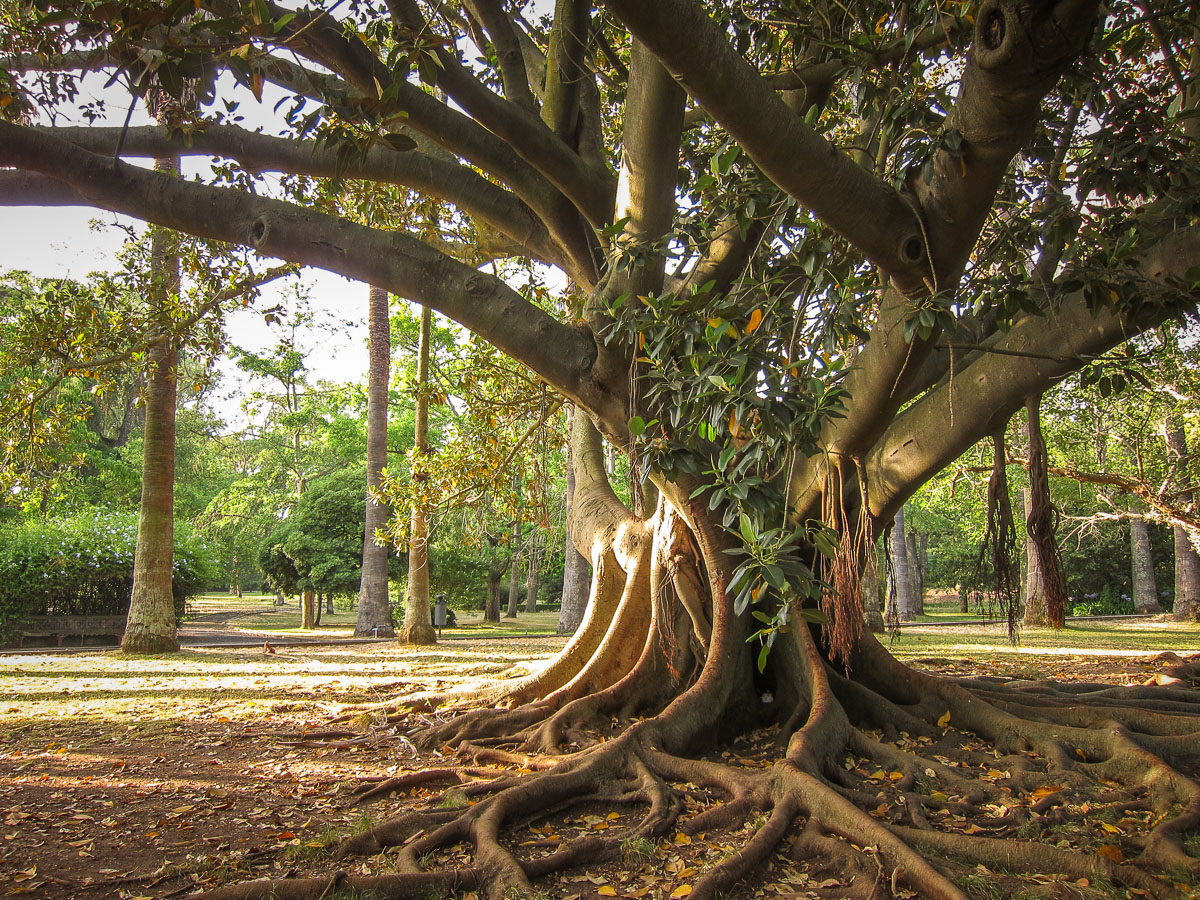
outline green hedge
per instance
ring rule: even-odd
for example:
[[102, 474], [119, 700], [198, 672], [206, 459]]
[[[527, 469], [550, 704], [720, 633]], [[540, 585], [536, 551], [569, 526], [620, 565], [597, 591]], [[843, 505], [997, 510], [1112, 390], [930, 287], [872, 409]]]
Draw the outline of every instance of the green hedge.
[[[0, 639], [12, 633], [31, 615], [124, 615], [127, 611], [131, 594], [137, 529], [137, 514], [116, 514], [99, 508], [65, 519], [0, 525]], [[177, 613], [182, 615], [186, 599], [208, 588], [217, 578], [217, 566], [205, 543], [187, 527], [176, 523], [173, 591]]]

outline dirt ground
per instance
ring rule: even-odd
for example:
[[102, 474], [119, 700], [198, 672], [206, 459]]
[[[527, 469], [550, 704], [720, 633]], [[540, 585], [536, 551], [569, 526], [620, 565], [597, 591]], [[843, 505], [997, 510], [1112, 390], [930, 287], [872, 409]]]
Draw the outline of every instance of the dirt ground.
[[[355, 789], [399, 773], [438, 765], [438, 754], [417, 755], [413, 747], [369, 711], [338, 727], [354, 734], [347, 747], [297, 746], [329, 731], [331, 715], [351, 704], [371, 704], [412, 689], [443, 688], [469, 677], [493, 678], [533, 667], [556, 651], [563, 640], [546, 634], [484, 639], [449, 639], [435, 649], [411, 650], [388, 644], [243, 650], [208, 648], [171, 657], [131, 659], [111, 652], [0, 657], [0, 894], [61, 898], [170, 898], [234, 880], [349, 871], [379, 871], [379, 859], [330, 863], [329, 850], [339, 838], [437, 793], [432, 787], [355, 806]], [[679, 834], [637, 851], [643, 858], [566, 874], [547, 887], [550, 897], [682, 897], [707, 855], [731, 849], [719, 841]], [[1123, 684], [1143, 681], [1172, 659], [1127, 652], [1119, 655], [1029, 656], [990, 665], [989, 673], [1017, 679], [1048, 676]], [[776, 860], [746, 896], [828, 897], [837, 884]], [[596, 809], [530, 825], [528, 841], [555, 840], [582, 832], [623, 827], [622, 813]], [[748, 766], [770, 765], [767, 733], [721, 751], [722, 758]], [[979, 671], [979, 658], [912, 655], [916, 665], [948, 675]], [[805, 885], [826, 890], [807, 894]]]

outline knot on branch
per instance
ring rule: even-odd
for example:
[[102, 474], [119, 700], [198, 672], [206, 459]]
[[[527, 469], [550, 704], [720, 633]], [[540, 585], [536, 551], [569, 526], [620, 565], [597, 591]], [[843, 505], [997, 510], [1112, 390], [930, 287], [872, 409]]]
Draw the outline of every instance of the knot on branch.
[[252, 246], [256, 249], [260, 249], [265, 244], [270, 232], [270, 225], [265, 217], [258, 217], [251, 226], [249, 233], [249, 239]]

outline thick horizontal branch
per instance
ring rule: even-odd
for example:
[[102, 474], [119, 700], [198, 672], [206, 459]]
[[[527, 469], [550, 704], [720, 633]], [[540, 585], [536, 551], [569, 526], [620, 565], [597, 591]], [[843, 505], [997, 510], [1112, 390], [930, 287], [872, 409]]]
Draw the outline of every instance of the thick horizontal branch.
[[613, 407], [612, 395], [589, 378], [597, 350], [591, 334], [560, 324], [498, 279], [453, 260], [404, 233], [387, 233], [281, 201], [177, 179], [94, 154], [36, 130], [0, 122], [0, 164], [31, 170], [67, 182], [90, 204], [201, 237], [250, 246], [263, 255], [324, 269], [407, 296], [448, 316], [538, 372], [549, 384], [599, 415], [620, 418], [621, 411]]
[[525, 203], [465, 166], [412, 151], [397, 151], [378, 145], [368, 150], [361, 158], [341, 159], [335, 149], [310, 141], [270, 136], [229, 125], [208, 125], [186, 133], [155, 126], [134, 127], [124, 131], [120, 128], [78, 127], [44, 129], [55, 136], [98, 154], [111, 155], [123, 133], [122, 156], [216, 156], [233, 159], [251, 170], [368, 180], [404, 186], [436, 196], [512, 239], [534, 257], [573, 273], [574, 266], [561, 248], [554, 244], [544, 224]]
[[[1044, 316], [1029, 316], [985, 344], [988, 353], [973, 352], [970, 363], [951, 373], [897, 416], [866, 458], [871, 511], [877, 518], [889, 516], [908, 495], [977, 441], [1006, 423], [1028, 396], [1039, 394], [1092, 359], [1168, 317], [1181, 315], [1187, 307], [1145, 304], [1137, 315], [1107, 309], [1092, 311], [1080, 295], [1071, 295]], [[1145, 250], [1139, 264], [1149, 292], [1181, 279], [1195, 259], [1187, 250], [1200, 246], [1200, 226], [1175, 231]]]

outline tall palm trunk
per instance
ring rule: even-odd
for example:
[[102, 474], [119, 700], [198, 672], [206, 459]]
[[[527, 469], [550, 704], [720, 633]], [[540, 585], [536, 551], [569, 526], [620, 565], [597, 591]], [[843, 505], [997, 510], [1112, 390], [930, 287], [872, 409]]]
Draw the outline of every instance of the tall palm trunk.
[[369, 360], [368, 383], [367, 464], [366, 482], [367, 492], [360, 590], [355, 634], [359, 636], [377, 635], [394, 636], [389, 600], [388, 553], [386, 545], [375, 542], [375, 532], [386, 524], [387, 508], [373, 498], [372, 493], [381, 485], [381, 474], [386, 465], [390, 343], [388, 294], [383, 288], [371, 286], [369, 296]]
[[[419, 498], [413, 505], [410, 524], [408, 585], [402, 641], [406, 643], [427, 645], [436, 643], [437, 636], [431, 620], [428, 539], [428, 526], [425, 510]], [[428, 424], [430, 349], [432, 315], [429, 307], [423, 307], [418, 348], [417, 391], [415, 414], [415, 460], [419, 466], [429, 454]], [[414, 474], [414, 480], [425, 477], [419, 469]]]
[[[131, 600], [121, 647], [127, 653], [152, 653], [171, 652], [179, 650], [172, 585], [174, 505], [173, 499], [176, 431], [176, 371], [179, 353], [171, 340], [167, 339], [155, 344], [149, 352], [150, 364], [146, 388], [143, 459], [143, 478]], [[172, 237], [158, 228], [152, 235], [150, 299], [156, 314], [164, 315], [168, 298], [179, 291], [179, 257], [171, 248]], [[178, 177], [180, 170], [178, 158], [156, 159], [155, 171]]]

